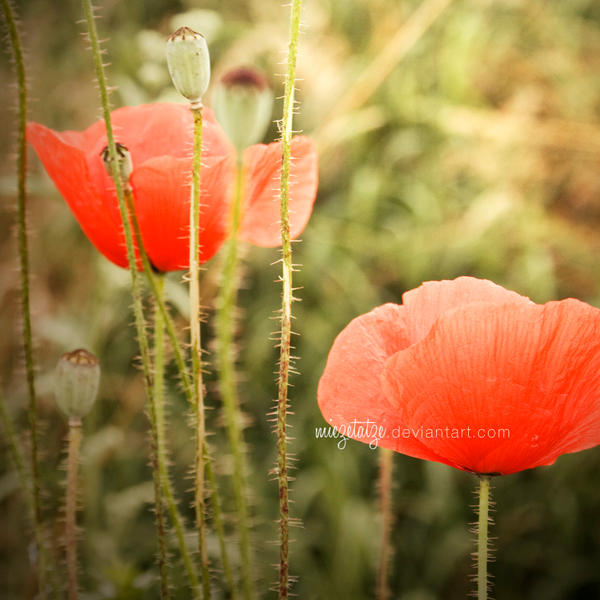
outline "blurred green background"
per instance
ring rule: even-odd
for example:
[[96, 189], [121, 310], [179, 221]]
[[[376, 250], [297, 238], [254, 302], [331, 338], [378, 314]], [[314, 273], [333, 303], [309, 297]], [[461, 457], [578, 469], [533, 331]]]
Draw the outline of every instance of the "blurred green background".
[[[374, 598], [380, 530], [377, 502], [377, 453], [356, 441], [339, 451], [333, 440], [315, 440], [314, 428], [324, 424], [316, 403], [316, 387], [334, 336], [353, 318], [429, 279], [453, 278], [465, 274], [488, 278], [539, 301], [573, 296], [600, 307], [600, 3], [596, 0], [312, 0], [304, 2], [299, 64], [297, 127], [317, 141], [320, 153], [320, 189], [312, 218], [295, 251], [302, 302], [295, 304], [299, 376], [292, 378], [292, 448], [296, 461], [292, 514], [302, 524], [292, 532], [291, 571], [298, 578], [293, 591], [300, 599]], [[32, 157], [29, 182], [33, 317], [41, 410], [45, 515], [59, 552], [65, 425], [52, 400], [52, 373], [59, 355], [82, 345], [100, 356], [103, 370], [100, 399], [85, 425], [82, 465], [82, 598], [158, 598], [147, 433], [142, 382], [137, 367], [127, 274], [100, 256], [88, 242], [36, 158]], [[560, 458], [554, 466], [500, 478], [494, 481], [496, 561], [491, 565], [497, 598], [600, 599], [600, 452], [596, 449]], [[215, 78], [229, 67], [250, 64], [262, 67], [280, 96], [289, 12], [281, 3], [262, 0], [117, 2], [100, 2], [98, 26], [105, 43], [114, 106], [178, 99], [170, 86], [163, 54], [165, 36], [183, 23], [205, 33], [210, 44]], [[445, 466], [394, 456], [394, 556], [391, 572], [392, 598], [404, 600], [460, 599], [471, 591], [475, 477]], [[275, 394], [274, 312], [279, 306], [277, 251], [251, 247], [245, 252], [244, 287], [240, 296], [240, 388], [247, 416], [256, 577], [265, 598], [277, 576], [277, 489], [272, 477], [276, 449], [269, 415]], [[27, 58], [31, 100], [29, 117], [56, 129], [83, 129], [100, 117], [91, 56], [82, 34], [80, 2], [16, 1]], [[15, 179], [13, 162], [14, 88], [0, 87], [0, 329], [0, 381], [16, 424], [26, 429], [26, 395], [21, 353], [16, 246], [14, 236]], [[0, 588], [5, 599], [32, 598], [26, 514], [3, 436], [0, 440]], [[174, 479], [183, 510], [191, 516], [189, 468], [193, 453], [184, 400], [171, 376], [170, 434]], [[209, 381], [212, 439], [228, 512], [233, 505], [227, 477], [230, 468], [213, 381]], [[221, 263], [218, 255], [204, 273], [203, 298], [211, 315]], [[168, 277], [168, 292], [184, 327], [185, 305], [180, 273]], [[172, 568], [178, 598], [186, 598], [183, 573], [173, 553]], [[14, 81], [7, 52], [0, 56], [1, 82]], [[210, 550], [218, 570], [218, 544], [211, 537]]]

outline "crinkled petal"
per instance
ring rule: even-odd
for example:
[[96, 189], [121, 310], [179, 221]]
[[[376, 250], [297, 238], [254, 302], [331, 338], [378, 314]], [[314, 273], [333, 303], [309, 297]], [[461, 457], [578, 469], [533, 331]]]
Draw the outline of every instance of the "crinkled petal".
[[[244, 170], [244, 199], [242, 219], [239, 232], [239, 238], [254, 244], [265, 247], [281, 246], [280, 219], [280, 204], [279, 193], [281, 173], [281, 158], [282, 150], [281, 141], [267, 145], [257, 144], [245, 149], [243, 158]], [[318, 176], [317, 154], [313, 143], [308, 137], [297, 136], [292, 139], [291, 150], [292, 161], [290, 175], [289, 205], [290, 215], [290, 236], [296, 239], [304, 229], [310, 217], [317, 192]]]
[[435, 321], [445, 312], [454, 308], [473, 302], [485, 302], [497, 304], [513, 303], [520, 304], [533, 304], [528, 298], [506, 289], [488, 280], [483, 280], [467, 276], [463, 276], [452, 280], [432, 281], [426, 282], [417, 288], [403, 294], [403, 304], [407, 311], [407, 325], [410, 342], [415, 343], [427, 335]]
[[377, 438], [377, 445], [417, 457], [443, 462], [447, 462], [409, 433], [405, 435], [404, 424], [398, 411], [388, 403], [382, 393], [380, 375], [388, 358], [409, 345], [406, 331], [405, 308], [395, 304], [386, 304], [353, 320], [337, 337], [330, 352], [325, 369], [318, 386], [318, 403], [325, 420], [345, 436], [370, 444]]
[[117, 225], [107, 212], [101, 195], [92, 183], [89, 174], [85, 155], [80, 147], [83, 143], [84, 133], [70, 132], [65, 136], [37, 123], [28, 123], [27, 128], [27, 138], [38, 155], [48, 174], [67, 203], [85, 234], [101, 253], [113, 262], [122, 267], [128, 266], [123, 238]]
[[[163, 156], [147, 161], [133, 172], [131, 179], [136, 208], [145, 248], [151, 261], [158, 270], [165, 271], [184, 269], [189, 267], [189, 221], [190, 183], [192, 163], [190, 158], [176, 158]], [[217, 251], [227, 236], [228, 198], [232, 161], [231, 157], [208, 157], [203, 160], [201, 174], [200, 249], [200, 262], [208, 261]]]
[[503, 304], [475, 303], [443, 313], [421, 342], [398, 352], [389, 358], [383, 370], [382, 387], [389, 402], [397, 408], [400, 420], [413, 429], [421, 428], [423, 443], [448, 462], [478, 473], [510, 473], [554, 462], [561, 454], [585, 449], [600, 443], [600, 310], [575, 300], [570, 299], [541, 306], [522, 302]]

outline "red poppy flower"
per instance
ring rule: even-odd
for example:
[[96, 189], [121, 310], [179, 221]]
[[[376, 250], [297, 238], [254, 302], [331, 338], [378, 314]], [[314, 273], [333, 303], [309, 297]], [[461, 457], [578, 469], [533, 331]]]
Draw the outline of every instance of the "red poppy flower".
[[326, 420], [345, 436], [389, 448], [417, 458], [432, 460], [477, 473], [507, 474], [552, 463], [562, 454], [584, 450], [600, 443], [600, 310], [572, 298], [540, 305], [488, 281], [462, 276], [454, 281], [429, 282], [403, 295], [403, 305], [386, 304], [353, 320], [339, 335], [333, 344], [318, 390], [319, 406]]
[[[130, 179], [145, 248], [153, 265], [162, 272], [188, 268], [189, 187], [193, 128], [191, 112], [185, 104], [155, 104], [116, 109], [112, 114], [116, 140], [128, 148], [133, 162], [133, 170]], [[87, 236], [100, 252], [116, 264], [125, 267], [127, 263], [122, 225], [113, 183], [105, 170], [100, 154], [106, 143], [104, 122], [99, 121], [83, 132], [57, 132], [36, 123], [28, 123], [27, 137]], [[230, 201], [234, 164], [232, 147], [209, 109], [204, 109], [203, 146], [203, 167], [201, 177], [201, 204], [200, 261], [205, 262], [216, 253], [228, 233]], [[258, 245], [275, 246], [279, 244], [277, 211], [279, 204], [276, 192], [281, 150], [272, 144], [252, 146], [245, 152], [244, 205], [240, 237]], [[300, 137], [294, 140], [291, 197], [292, 236], [298, 236], [308, 221], [316, 192], [316, 154], [309, 140]]]

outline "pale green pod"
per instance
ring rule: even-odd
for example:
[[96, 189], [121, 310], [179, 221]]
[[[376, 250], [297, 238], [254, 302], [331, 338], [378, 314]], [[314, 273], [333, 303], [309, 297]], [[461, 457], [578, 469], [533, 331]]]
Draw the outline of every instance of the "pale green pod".
[[188, 27], [180, 27], [167, 39], [166, 48], [166, 55], [169, 72], [174, 85], [178, 92], [193, 104], [200, 104], [209, 84], [210, 78], [210, 57], [205, 37]]
[[56, 367], [55, 382], [55, 393], [57, 404], [69, 419], [80, 419], [89, 413], [96, 399], [99, 387], [100, 371], [99, 361], [97, 357], [84, 349], [78, 349], [61, 356]]
[[259, 72], [251, 68], [244, 67], [232, 70], [225, 74], [216, 86], [212, 95], [214, 111], [217, 119], [225, 131], [229, 139], [240, 154], [247, 147], [262, 140], [271, 122], [271, 116], [273, 104], [273, 93], [265, 79]]

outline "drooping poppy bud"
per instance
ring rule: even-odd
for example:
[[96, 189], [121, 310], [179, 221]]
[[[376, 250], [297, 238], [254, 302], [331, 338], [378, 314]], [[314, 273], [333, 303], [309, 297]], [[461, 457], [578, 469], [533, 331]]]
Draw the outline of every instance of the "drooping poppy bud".
[[213, 100], [215, 115], [238, 152], [241, 153], [245, 148], [262, 140], [271, 121], [271, 116], [273, 101], [273, 93], [265, 78], [256, 70], [248, 67], [242, 67], [230, 71], [225, 74], [215, 88], [213, 95]]
[[100, 375], [99, 361], [96, 356], [84, 349], [78, 349], [62, 355], [57, 363], [55, 382], [55, 392], [56, 400], [60, 408], [69, 419], [80, 419], [89, 413], [96, 399], [98, 391]]
[[[116, 145], [116, 150], [118, 167], [118, 171], [123, 182], [128, 182], [133, 169], [133, 165], [130, 153], [126, 146], [117, 142]], [[109, 177], [112, 177], [112, 171], [111, 160], [108, 146], [105, 146], [100, 154]]]
[[208, 87], [210, 79], [210, 58], [207, 44], [204, 36], [188, 27], [180, 27], [167, 39], [166, 54], [169, 72], [174, 85], [178, 92], [193, 104], [200, 106], [204, 95]]

